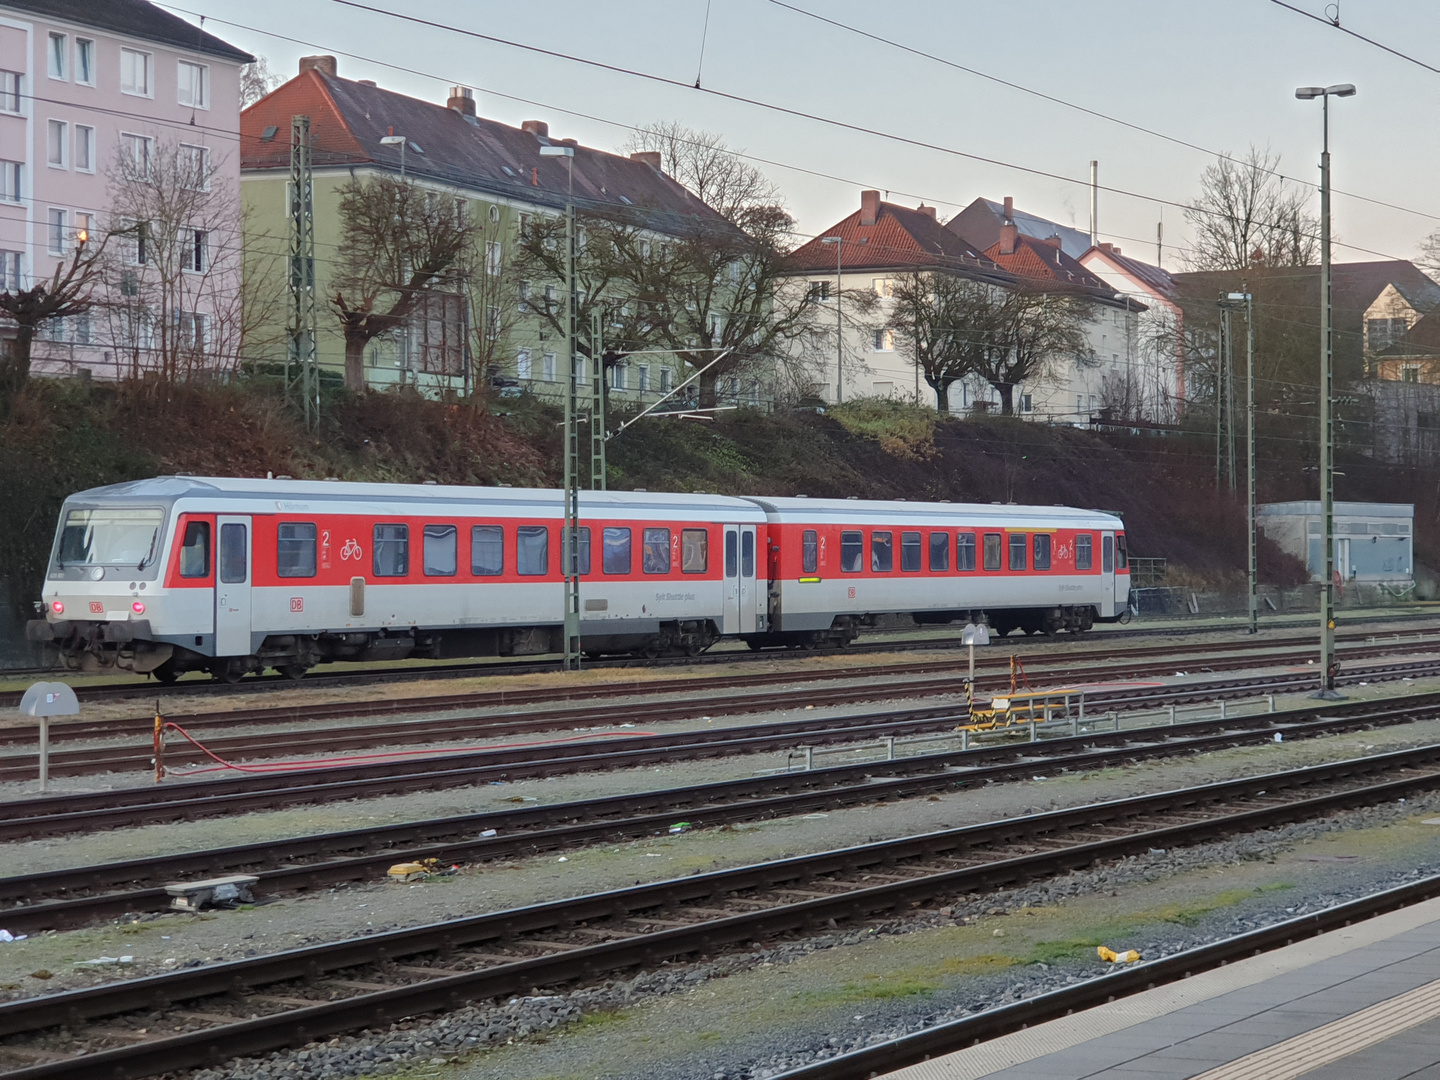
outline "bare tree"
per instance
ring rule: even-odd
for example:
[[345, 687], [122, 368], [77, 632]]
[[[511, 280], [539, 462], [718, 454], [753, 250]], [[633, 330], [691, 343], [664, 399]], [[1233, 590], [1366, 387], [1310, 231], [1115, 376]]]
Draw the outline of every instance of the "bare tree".
[[331, 305], [345, 338], [345, 381], [350, 390], [365, 389], [364, 350], [373, 339], [402, 327], [417, 309], [439, 294], [453, 295], [461, 291], [470, 273], [475, 239], [474, 227], [465, 205], [458, 199], [391, 177], [353, 178], [339, 189], [341, 234], [337, 251]]
[[15, 325], [15, 334], [0, 353], [0, 400], [7, 400], [24, 387], [30, 375], [32, 346], [38, 332], [46, 323], [89, 312], [95, 302], [94, 294], [102, 279], [100, 267], [105, 245], [104, 239], [77, 236], [73, 240], [73, 252], [69, 260], [59, 260], [51, 277], [37, 281], [25, 290], [17, 288], [0, 293], [0, 313]]
[[1194, 242], [1183, 258], [1191, 270], [1239, 270], [1253, 265], [1295, 266], [1312, 264], [1318, 257], [1318, 222], [1307, 210], [1308, 190], [1279, 174], [1280, 154], [1251, 146], [1243, 161], [1226, 156], [1206, 167], [1201, 178], [1201, 194], [1183, 211], [1194, 232]]
[[180, 381], [200, 371], [231, 370], [238, 364], [242, 342], [243, 308], [240, 284], [242, 266], [240, 212], [237, 193], [227, 185], [213, 183], [221, 171], [206, 147], [146, 140], [123, 149], [110, 170], [112, 199], [107, 226], [107, 255], [103, 262], [107, 287], [105, 305], [110, 342], [117, 355], [129, 358], [132, 378], [148, 370], [164, 382]]
[[768, 228], [775, 208], [783, 208], [783, 198], [778, 188], [756, 168], [745, 161], [716, 134], [688, 127], [676, 121], [663, 121], [640, 126], [626, 143], [627, 152], [660, 152], [662, 171], [682, 185], [732, 223], [747, 231]]
[[260, 56], [252, 63], [242, 65], [240, 72], [240, 106], [242, 110], [247, 108], [266, 96], [283, 82], [283, 78], [278, 74], [271, 71], [265, 57]]
[[507, 255], [503, 234], [505, 226], [497, 213], [492, 220], [481, 222], [475, 229], [475, 269], [467, 282], [472, 318], [469, 337], [469, 347], [476, 389], [498, 368], [500, 358], [506, 350], [511, 333], [524, 317], [521, 301], [519, 279], [513, 250]]
[[980, 355], [974, 373], [988, 382], [1000, 393], [1003, 415], [1014, 413], [1014, 388], [1018, 383], [1042, 380], [1058, 367], [1070, 361], [1081, 367], [1094, 366], [1096, 359], [1085, 332], [1090, 307], [1084, 299], [1061, 292], [1047, 292], [1035, 287], [1021, 287], [1007, 293], [996, 314], [994, 340]]
[[985, 371], [987, 354], [995, 348], [1004, 298], [999, 288], [942, 271], [915, 271], [895, 277], [892, 288], [893, 307], [886, 327], [904, 342], [925, 381], [935, 392], [938, 412], [949, 413], [949, 387], [969, 375]]

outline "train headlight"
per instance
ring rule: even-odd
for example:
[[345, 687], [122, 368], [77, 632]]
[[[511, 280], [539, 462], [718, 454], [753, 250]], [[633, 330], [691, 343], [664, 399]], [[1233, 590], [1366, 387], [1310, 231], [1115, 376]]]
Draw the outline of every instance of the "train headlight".
[[63, 614], [65, 609], [63, 602], [56, 600], [51, 603], [51, 610], [57, 614]]
[[145, 612], [146, 608], [144, 603], [137, 600], [132, 603], [131, 607], [133, 612], [137, 614], [142, 614]]

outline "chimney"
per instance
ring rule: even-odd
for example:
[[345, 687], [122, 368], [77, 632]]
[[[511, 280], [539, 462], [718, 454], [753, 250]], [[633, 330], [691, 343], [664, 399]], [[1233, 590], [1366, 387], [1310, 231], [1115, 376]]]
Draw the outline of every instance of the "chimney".
[[861, 212], [860, 225], [865, 226], [872, 226], [877, 223], [880, 203], [880, 192], [876, 190], [864, 190], [861, 194]]
[[1018, 237], [1018, 229], [1013, 221], [1007, 220], [1002, 225], [1000, 231], [1000, 255], [1015, 255]]
[[312, 55], [300, 58], [298, 68], [300, 74], [312, 69], [332, 78], [337, 77], [337, 61], [334, 55]]
[[521, 129], [539, 138], [548, 138], [548, 123], [537, 120], [527, 120], [522, 122]]
[[474, 117], [476, 113], [476, 106], [472, 89], [467, 87], [451, 86], [447, 103], [447, 107], [458, 112], [463, 116]]
[[1013, 222], [1013, 197], [1005, 196], [1003, 203], [1003, 218], [1004, 222]]
[[935, 207], [926, 205], [922, 203], [917, 208], [918, 212], [926, 215], [933, 220], [937, 220], [937, 211]]
[[379, 84], [374, 80], [363, 79], [357, 80], [357, 84], [373, 88], [377, 88]]
[[1061, 248], [1061, 239], [1058, 234], [1043, 239], [1043, 242], [1057, 249]]
[[1118, 250], [1114, 248], [1113, 244], [1106, 242], [1102, 242], [1095, 246], [1100, 250], [1107, 253], [1118, 253]]
[[657, 171], [660, 171], [662, 167], [662, 156], [660, 151], [643, 151], [630, 154], [630, 160], [641, 162], [648, 165]]

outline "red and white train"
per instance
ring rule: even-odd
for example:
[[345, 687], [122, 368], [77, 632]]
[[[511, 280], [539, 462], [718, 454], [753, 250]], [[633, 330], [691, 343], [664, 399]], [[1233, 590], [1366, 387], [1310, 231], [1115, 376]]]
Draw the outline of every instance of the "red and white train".
[[[44, 618], [29, 623], [29, 638], [52, 647], [72, 670], [127, 669], [169, 680], [186, 671], [205, 670], [226, 681], [269, 667], [296, 678], [323, 661], [540, 654], [563, 648], [562, 493], [551, 490], [188, 477], [166, 477], [93, 489], [69, 497], [63, 507], [43, 593]], [[984, 618], [997, 633], [1077, 631], [1124, 616], [1130, 600], [1124, 526], [1113, 514], [1069, 508], [584, 491], [580, 500], [581, 642], [586, 653], [697, 654], [723, 638], [741, 639], [754, 648], [844, 645], [883, 614], [909, 614], [922, 624]]]

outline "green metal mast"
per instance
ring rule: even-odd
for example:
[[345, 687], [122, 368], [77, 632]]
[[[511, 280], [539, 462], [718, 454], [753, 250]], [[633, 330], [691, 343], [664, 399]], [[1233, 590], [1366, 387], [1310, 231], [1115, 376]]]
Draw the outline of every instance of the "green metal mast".
[[[286, 372], [287, 394], [292, 387], [298, 390], [307, 428], [313, 430], [318, 426], [320, 401], [317, 349], [318, 311], [316, 290], [313, 182], [309, 116], [292, 116], [289, 192], [290, 273], [289, 278], [290, 310]], [[290, 370], [292, 363], [298, 368], [292, 384]]]

